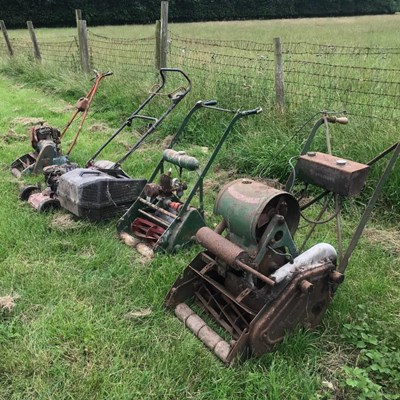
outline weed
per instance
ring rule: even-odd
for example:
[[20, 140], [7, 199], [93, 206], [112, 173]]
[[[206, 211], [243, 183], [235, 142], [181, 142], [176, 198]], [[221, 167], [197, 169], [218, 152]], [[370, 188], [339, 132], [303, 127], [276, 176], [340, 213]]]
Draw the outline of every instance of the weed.
[[393, 327], [381, 321], [370, 319], [367, 308], [363, 305], [358, 305], [362, 313], [356, 320], [344, 325], [344, 330], [341, 337], [359, 350], [359, 355], [355, 366], [344, 366], [343, 371], [345, 376], [344, 385], [359, 395], [359, 399], [386, 399], [391, 400], [399, 398], [400, 388], [400, 352], [399, 348], [400, 336], [397, 330]]

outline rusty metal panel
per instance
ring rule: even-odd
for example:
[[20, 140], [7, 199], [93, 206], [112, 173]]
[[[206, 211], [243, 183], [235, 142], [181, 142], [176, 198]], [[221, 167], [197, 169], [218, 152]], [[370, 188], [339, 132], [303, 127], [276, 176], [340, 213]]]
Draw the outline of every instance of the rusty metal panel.
[[307, 182], [343, 196], [351, 197], [360, 193], [365, 183], [369, 170], [369, 166], [349, 160], [342, 159], [332, 155], [316, 152], [311, 152], [299, 157], [296, 168], [299, 178]]
[[[259, 356], [266, 352], [271, 351], [276, 344], [283, 340], [284, 336], [297, 328], [313, 329], [319, 324], [327, 308], [332, 300], [337, 284], [333, 282], [330, 277], [332, 271], [334, 271], [334, 266], [330, 261], [323, 262], [316, 268], [303, 272], [299, 272], [286, 288], [279, 296], [269, 307], [262, 310], [253, 320], [250, 326], [249, 344], [253, 355]], [[306, 292], [302, 291], [302, 284], [306, 283], [311, 285]]]

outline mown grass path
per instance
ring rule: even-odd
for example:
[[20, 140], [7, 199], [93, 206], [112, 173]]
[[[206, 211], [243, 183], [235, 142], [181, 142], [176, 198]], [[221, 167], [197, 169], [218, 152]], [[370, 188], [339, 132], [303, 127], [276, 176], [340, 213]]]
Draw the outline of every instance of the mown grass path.
[[[158, 256], [150, 263], [145, 263], [128, 248], [116, 240], [115, 223], [95, 224], [71, 221], [62, 214], [37, 215], [29, 206], [18, 201], [18, 181], [9, 174], [8, 166], [15, 157], [29, 150], [26, 129], [16, 118], [43, 118], [59, 127], [66, 121], [65, 102], [29, 88], [19, 86], [0, 75], [0, 296], [18, 295], [17, 304], [12, 312], [0, 312], [0, 399], [184, 399], [330, 399], [343, 393], [339, 383], [343, 377], [342, 365], [355, 366], [357, 353], [347, 339], [341, 336], [344, 322], [351, 323], [364, 315], [367, 307], [368, 321], [374, 333], [374, 325], [385, 326], [388, 332], [399, 329], [398, 311], [400, 304], [398, 258], [381, 243], [373, 244], [364, 239], [353, 260], [345, 282], [319, 329], [314, 332], [299, 332], [289, 338], [273, 353], [232, 368], [226, 368], [163, 307], [163, 299], [178, 274], [196, 253], [196, 249], [184, 251], [176, 256]], [[145, 150], [139, 162], [149, 157]], [[344, 398], [358, 398], [349, 393]]]

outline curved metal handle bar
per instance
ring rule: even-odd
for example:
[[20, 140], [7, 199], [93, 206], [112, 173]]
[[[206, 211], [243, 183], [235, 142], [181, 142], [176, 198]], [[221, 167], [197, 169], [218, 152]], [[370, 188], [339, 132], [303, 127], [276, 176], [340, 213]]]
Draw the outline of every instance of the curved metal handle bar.
[[[178, 216], [180, 216], [184, 214], [197, 191], [201, 186], [204, 179], [212, 165], [220, 150], [223, 145], [236, 122], [240, 119], [247, 116], [252, 115], [259, 114], [263, 110], [259, 107], [253, 110], [243, 111], [237, 111], [227, 126], [225, 130], [221, 136], [219, 141], [210, 157], [203, 169], [199, 174], [199, 177], [188, 196], [183, 206], [180, 210]], [[203, 207], [201, 204], [201, 208]]]
[[162, 82], [162, 86], [166, 85], [165, 84], [166, 78], [166, 72], [175, 72], [180, 74], [184, 77], [188, 84], [188, 86], [189, 87], [185, 88], [185, 94], [191, 91], [192, 85], [192, 83], [190, 79], [186, 73], [180, 69], [178, 68], [161, 68], [160, 70], [160, 74]]

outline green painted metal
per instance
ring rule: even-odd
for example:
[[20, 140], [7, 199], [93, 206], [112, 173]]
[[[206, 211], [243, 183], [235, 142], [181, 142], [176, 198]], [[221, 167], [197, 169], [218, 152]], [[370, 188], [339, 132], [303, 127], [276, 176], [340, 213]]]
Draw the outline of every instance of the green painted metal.
[[192, 207], [181, 216], [181, 218], [176, 218], [157, 243], [154, 249], [156, 251], [162, 250], [169, 253], [175, 252], [194, 241], [194, 235], [200, 228], [206, 225], [204, 218], [200, 212], [196, 209]]
[[287, 209], [290, 214], [287, 220], [289, 232], [294, 233], [297, 228], [299, 221], [298, 203], [290, 194], [267, 186], [259, 182], [248, 179], [239, 179], [229, 183], [222, 188], [217, 197], [214, 208], [214, 214], [222, 216], [225, 220], [230, 232], [230, 238], [233, 242], [246, 249], [251, 249], [251, 252], [257, 252], [257, 248], [263, 234], [262, 218], [266, 218], [262, 215], [269, 211], [265, 208], [274, 205], [278, 205], [280, 201], [285, 201], [288, 205]]
[[[157, 165], [148, 182], [153, 183], [158, 176], [164, 172], [166, 162], [177, 165], [182, 169], [194, 171], [198, 174], [198, 178], [183, 203], [180, 199], [173, 195], [170, 201], [182, 203], [175, 218], [170, 222], [154, 247], [155, 251], [162, 250], [168, 252], [176, 251], [180, 247], [194, 240], [194, 236], [198, 229], [205, 225], [203, 205], [203, 181], [234, 125], [239, 119], [249, 115], [257, 114], [262, 111], [261, 108], [247, 111], [237, 111], [220, 108], [215, 106], [216, 101], [207, 101], [209, 102], [198, 101], [189, 112], [176, 132], [168, 149], [164, 151], [163, 156]], [[214, 150], [205, 166], [202, 170], [197, 160], [193, 157], [181, 154], [172, 150], [172, 147], [178, 142], [193, 114], [201, 108], [216, 111], [231, 113], [235, 115], [227, 126]], [[137, 218], [142, 217], [140, 210], [145, 211], [146, 206], [138, 199], [121, 219], [117, 222], [117, 232], [121, 231], [130, 232], [132, 222]], [[199, 207], [195, 208], [190, 205], [195, 195], [199, 196]], [[144, 193], [140, 196], [144, 199]]]

